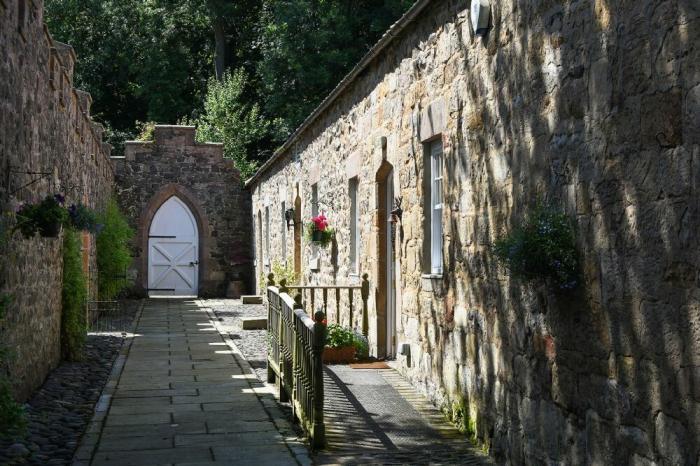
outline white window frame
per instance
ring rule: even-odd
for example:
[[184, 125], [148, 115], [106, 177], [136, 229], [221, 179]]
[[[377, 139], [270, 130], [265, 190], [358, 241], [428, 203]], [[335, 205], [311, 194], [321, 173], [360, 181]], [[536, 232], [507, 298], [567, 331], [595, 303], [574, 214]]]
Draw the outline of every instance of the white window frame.
[[443, 167], [443, 154], [442, 141], [438, 139], [429, 143], [430, 157], [430, 196], [431, 200], [430, 205], [431, 209], [430, 228], [431, 270], [431, 274], [443, 274], [443, 259], [442, 255], [443, 237]]
[[354, 177], [349, 180], [350, 215], [350, 261], [350, 274], [355, 275], [359, 275], [360, 230], [359, 217], [359, 177]]

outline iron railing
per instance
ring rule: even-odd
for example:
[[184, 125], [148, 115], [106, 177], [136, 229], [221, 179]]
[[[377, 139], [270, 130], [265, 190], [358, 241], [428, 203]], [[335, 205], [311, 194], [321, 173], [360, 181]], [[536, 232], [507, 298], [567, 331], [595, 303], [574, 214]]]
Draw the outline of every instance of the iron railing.
[[87, 303], [87, 312], [88, 332], [107, 333], [124, 333], [129, 331], [132, 317], [124, 308], [119, 301], [111, 300], [89, 300]]
[[267, 288], [268, 308], [268, 342], [269, 342], [267, 379], [270, 384], [279, 381], [280, 401], [291, 401], [293, 413], [309, 436], [312, 448], [322, 448], [325, 443], [325, 428], [323, 410], [324, 401], [322, 356], [326, 337], [325, 325], [322, 323], [326, 316], [320, 311], [315, 314], [313, 321], [304, 311], [299, 300], [294, 301], [283, 286], [277, 287], [270, 274]]

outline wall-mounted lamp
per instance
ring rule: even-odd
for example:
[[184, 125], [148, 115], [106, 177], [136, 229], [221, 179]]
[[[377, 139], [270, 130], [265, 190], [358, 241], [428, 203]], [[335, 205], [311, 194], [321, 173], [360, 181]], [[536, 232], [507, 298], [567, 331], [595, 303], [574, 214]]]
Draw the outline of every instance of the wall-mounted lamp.
[[395, 197], [394, 202], [394, 207], [391, 211], [390, 213], [391, 215], [391, 219], [392, 223], [401, 222], [402, 216], [403, 211], [401, 206], [402, 204], [402, 198], [400, 197]]
[[286, 222], [287, 228], [288, 229], [290, 229], [290, 226], [295, 226], [296, 222], [294, 220], [294, 216], [295, 212], [293, 208], [289, 208], [284, 211], [284, 217]]
[[490, 6], [488, 0], [472, 0], [471, 5], [471, 11], [470, 11], [472, 27], [474, 34], [478, 36], [482, 36], [488, 33], [490, 16]]

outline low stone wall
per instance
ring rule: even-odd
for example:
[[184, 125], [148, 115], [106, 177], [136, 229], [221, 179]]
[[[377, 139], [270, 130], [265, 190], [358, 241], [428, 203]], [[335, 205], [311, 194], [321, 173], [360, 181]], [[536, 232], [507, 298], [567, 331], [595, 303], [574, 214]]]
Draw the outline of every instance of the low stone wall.
[[[100, 207], [112, 192], [113, 171], [109, 157], [110, 147], [102, 141], [102, 128], [90, 119], [90, 95], [73, 88], [72, 81], [76, 57], [71, 47], [54, 41], [43, 23], [43, 10], [37, 2], [6, 0], [0, 2], [0, 42], [4, 51], [0, 63], [0, 192], [3, 212], [9, 211], [21, 201], [37, 201], [49, 194], [64, 193], [68, 203], [80, 201], [94, 208]], [[62, 265], [62, 239], [23, 239], [18, 232], [11, 237], [0, 267], [0, 292], [12, 294], [12, 303], [0, 330], [2, 343], [11, 350], [11, 361], [7, 370], [19, 398], [24, 399], [43, 382], [46, 375], [60, 361], [60, 340]], [[91, 296], [96, 294], [96, 272], [94, 238], [88, 235], [82, 238]]]
[[232, 161], [223, 158], [223, 145], [216, 143], [195, 143], [195, 127], [158, 125], [155, 129], [153, 142], [126, 142], [124, 158], [114, 158], [117, 175], [117, 191], [120, 204], [136, 231], [135, 246], [135, 262], [136, 292], [144, 295], [148, 287], [148, 233], [152, 219], [159, 207], [174, 194], [185, 202], [197, 219], [199, 228], [199, 291], [202, 296], [224, 297], [230, 281], [244, 281], [249, 288], [251, 284], [251, 255], [250, 198]]
[[[641, 464], [693, 465], [700, 461], [700, 285], [699, 281], [700, 173], [696, 165], [700, 156], [700, 8], [696, 2], [610, 2], [602, 0], [547, 2], [512, 0], [492, 2], [491, 29], [484, 38], [474, 37], [469, 24], [469, 1], [441, 0], [428, 5], [251, 183], [259, 275], [275, 261], [300, 264], [304, 283], [329, 284], [357, 281], [349, 264], [350, 218], [349, 178], [359, 179], [361, 273], [371, 274], [370, 343], [374, 354], [383, 354], [385, 319], [382, 310], [381, 230], [388, 217], [381, 204], [382, 180], [393, 169], [393, 192], [402, 199], [403, 216], [395, 231], [397, 343], [407, 342], [411, 355], [396, 358], [402, 372], [439, 404], [463, 403], [471, 425], [496, 458], [510, 464]], [[498, 235], [517, 224], [540, 197], [560, 205], [575, 222], [584, 280], [577, 293], [569, 297], [510, 279], [495, 261], [491, 247]], [[425, 143], [440, 139], [444, 151], [443, 274], [426, 274], [431, 252], [425, 248]], [[309, 221], [312, 210], [312, 185], [317, 185], [319, 206], [336, 230], [337, 244], [324, 250], [301, 240], [296, 256], [294, 235], [285, 227], [281, 209], [296, 206], [300, 220]]]

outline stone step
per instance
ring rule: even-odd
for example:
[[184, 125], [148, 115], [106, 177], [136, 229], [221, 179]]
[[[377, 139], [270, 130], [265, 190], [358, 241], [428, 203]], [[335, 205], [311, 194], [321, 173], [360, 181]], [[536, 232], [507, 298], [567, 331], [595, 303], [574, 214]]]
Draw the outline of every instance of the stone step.
[[267, 329], [267, 318], [263, 317], [260, 318], [256, 317], [245, 317], [241, 319], [242, 323], [242, 330], [260, 330]]
[[262, 296], [256, 295], [242, 295], [241, 298], [242, 304], [262, 304], [263, 300]]

